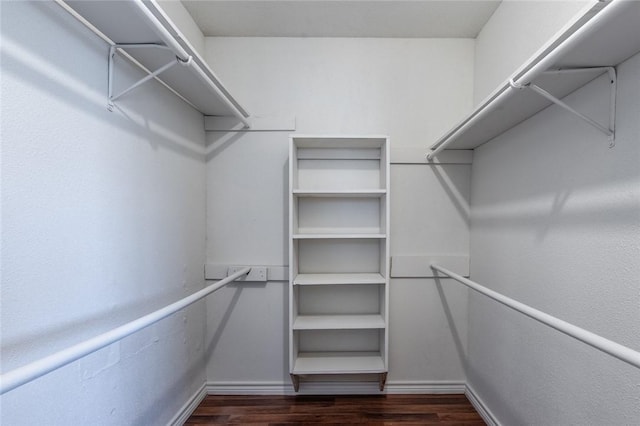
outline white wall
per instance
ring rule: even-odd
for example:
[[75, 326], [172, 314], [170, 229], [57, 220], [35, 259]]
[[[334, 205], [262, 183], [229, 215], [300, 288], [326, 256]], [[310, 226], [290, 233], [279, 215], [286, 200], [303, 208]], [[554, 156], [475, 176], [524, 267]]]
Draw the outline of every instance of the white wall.
[[[388, 134], [393, 147], [426, 147], [472, 105], [473, 40], [206, 38], [207, 60], [237, 99], [253, 114], [295, 114], [299, 133], [338, 134]], [[287, 250], [288, 132], [258, 132], [241, 134], [209, 134], [207, 162], [207, 262], [222, 264], [286, 265], [288, 257]], [[231, 385], [245, 389], [289, 385], [287, 351], [287, 282], [270, 282], [265, 285], [244, 285], [226, 289], [208, 303], [208, 380], [219, 389], [232, 389]], [[440, 291], [431, 279], [393, 279], [391, 285], [389, 386], [411, 385], [407, 389], [444, 389], [438, 385], [455, 382], [461, 390], [464, 379], [461, 356], [466, 337], [466, 292], [456, 286]], [[415, 164], [391, 166], [392, 229], [391, 233], [392, 255], [466, 254], [468, 250], [468, 208], [470, 165], [427, 166]]]
[[[606, 136], [556, 106], [549, 108], [476, 150], [472, 175], [471, 238], [471, 278], [501, 293], [636, 350], [640, 350], [640, 294], [638, 290], [640, 273], [640, 119], [640, 54], [619, 65], [616, 146], [610, 150]], [[469, 301], [469, 384], [503, 425], [571, 425], [636, 424], [640, 418], [640, 373], [637, 369], [511, 311], [479, 295], [471, 295]], [[566, 98], [567, 103], [604, 123], [608, 116], [608, 83], [604, 75]]]
[[[205, 192], [204, 136], [202, 115], [156, 83], [148, 83], [120, 100], [114, 113], [106, 110], [108, 47], [53, 2], [1, 2], [2, 12], [2, 277], [1, 296], [2, 372], [7, 371], [98, 334], [203, 287]], [[204, 302], [147, 329], [2, 396], [2, 425], [79, 425], [166, 424], [204, 382]], [[117, 79], [132, 80], [141, 74], [121, 62]]]
[[509, 77], [557, 33], [568, 27], [576, 15], [580, 15], [596, 2], [592, 0], [503, 0], [477, 37], [475, 46], [474, 105], [478, 104]]

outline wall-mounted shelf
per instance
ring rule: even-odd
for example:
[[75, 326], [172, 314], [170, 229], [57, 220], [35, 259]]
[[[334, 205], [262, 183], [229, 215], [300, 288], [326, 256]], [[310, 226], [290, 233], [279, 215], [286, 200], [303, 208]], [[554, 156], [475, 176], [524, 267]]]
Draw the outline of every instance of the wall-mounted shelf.
[[[58, 2], [69, 7], [130, 56], [151, 72], [158, 70], [177, 60], [178, 65], [168, 67], [156, 77], [163, 82], [205, 115], [218, 116], [234, 116], [247, 127], [249, 115], [231, 95], [199, 54], [193, 48], [177, 28], [154, 0], [101, 1], [70, 0]], [[126, 45], [136, 45], [128, 49]], [[168, 48], [156, 48], [164, 45]]]
[[[543, 88], [558, 98], [564, 97], [607, 71], [601, 67], [616, 66], [640, 51], [640, 2], [636, 1], [612, 0], [595, 6], [567, 31], [548, 43], [529, 61], [520, 68], [512, 77], [500, 86], [472, 112], [431, 146], [429, 154], [430, 159], [443, 149], [473, 149], [485, 143], [552, 104], [549, 100], [530, 90], [519, 90], [513, 87], [511, 82], [521, 85], [532, 83]], [[553, 70], [596, 67], [593, 72], [583, 71], [576, 73], [560, 73], [548, 72]], [[609, 97], [609, 90], [602, 90]], [[603, 123], [608, 120], [604, 118], [598, 121]]]

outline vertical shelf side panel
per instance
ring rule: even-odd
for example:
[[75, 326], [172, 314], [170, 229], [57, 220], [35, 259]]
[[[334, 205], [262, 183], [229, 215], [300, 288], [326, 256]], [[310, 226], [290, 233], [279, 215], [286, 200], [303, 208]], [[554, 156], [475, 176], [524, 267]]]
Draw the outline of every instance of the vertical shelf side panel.
[[385, 284], [380, 290], [381, 310], [386, 326], [384, 330], [380, 330], [380, 349], [383, 359], [385, 371], [388, 371], [389, 333], [389, 326], [390, 262], [390, 202], [391, 198], [390, 167], [390, 143], [389, 138], [385, 138], [383, 145], [381, 146], [380, 165], [380, 177], [381, 181], [380, 185], [387, 190], [386, 194], [381, 198], [381, 217], [385, 225], [381, 225], [386, 231], [386, 238], [381, 241], [380, 256], [380, 271], [385, 280]]
[[386, 186], [387, 192], [385, 196], [385, 218], [386, 222], [385, 226], [387, 235], [385, 242], [386, 246], [385, 253], [386, 258], [384, 262], [385, 268], [385, 304], [385, 320], [386, 326], [384, 344], [384, 362], [385, 370], [388, 371], [389, 333], [389, 316], [390, 274], [390, 245], [391, 233], [390, 222], [391, 183], [390, 179], [391, 175], [390, 164], [390, 141], [388, 137], [385, 142], [384, 153], [384, 162]]
[[297, 246], [298, 242], [293, 239], [294, 230], [297, 225], [297, 207], [294, 203], [293, 189], [297, 187], [297, 155], [294, 138], [290, 136], [289, 143], [289, 190], [288, 194], [289, 200], [289, 236], [288, 240], [289, 252], [289, 351], [289, 372], [292, 373], [294, 368], [298, 347], [295, 334], [294, 336], [293, 323], [297, 314], [297, 305], [296, 301], [297, 295], [294, 286], [294, 280], [298, 273], [298, 265]]

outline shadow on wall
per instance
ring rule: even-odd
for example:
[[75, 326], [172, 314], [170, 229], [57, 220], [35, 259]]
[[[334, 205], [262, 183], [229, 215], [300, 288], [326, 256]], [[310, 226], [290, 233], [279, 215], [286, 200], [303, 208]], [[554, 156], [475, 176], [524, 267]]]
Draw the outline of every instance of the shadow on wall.
[[[500, 334], [496, 334], [496, 330], [480, 329], [500, 317], [503, 312], [513, 315], [514, 321], [506, 325], [512, 335], [521, 341], [518, 347], [523, 351], [528, 350], [522, 336], [522, 321], [530, 321], [530, 319], [484, 296], [473, 291], [469, 290], [469, 304], [470, 310], [477, 309], [479, 304], [486, 306], [482, 309], [492, 318], [483, 318], [484, 321], [469, 323], [469, 334], [482, 335], [492, 335], [492, 350], [498, 351], [494, 356], [495, 363], [492, 367], [496, 369], [502, 369], [511, 365], [504, 365], [504, 359], [515, 357], [519, 355], [500, 350], [500, 346], [507, 337], [502, 329]], [[467, 385], [474, 393], [477, 398], [481, 396], [475, 393], [476, 389], [482, 390], [482, 397], [481, 404], [487, 409], [494, 407], [500, 407], [500, 413], [505, 416], [501, 419], [494, 419], [498, 424], [521, 425], [528, 424], [518, 415], [520, 411], [519, 407], [513, 407], [509, 405], [508, 399], [502, 390], [492, 386], [494, 382], [491, 378], [495, 371], [485, 369], [479, 371], [470, 360], [466, 365]], [[477, 352], [483, 349], [473, 348], [470, 343], [470, 351], [475, 349], [477, 353], [469, 355], [478, 356]], [[527, 369], [526, 364], [518, 363], [518, 369]], [[523, 381], [519, 384], [524, 388], [530, 384]], [[513, 375], [513, 380], [521, 380], [517, 375]], [[506, 419], [509, 419], [508, 423], [500, 423]], [[470, 312], [470, 320], [474, 312]]]
[[[178, 380], [173, 382], [164, 392], [154, 399], [153, 403], [138, 414], [131, 424], [136, 425], [149, 425], [162, 424], [162, 419], [158, 416], [163, 413], [167, 407], [175, 404], [177, 395], [183, 395], [185, 391], [185, 384], [202, 382], [206, 379], [202, 374], [206, 365], [206, 356], [204, 351], [200, 359], [192, 363], [188, 370]], [[192, 395], [186, 395], [187, 399]]]
[[[637, 182], [618, 182], [614, 185], [604, 188], [597, 192], [587, 193], [572, 189], [564, 188], [539, 198], [474, 206], [472, 214], [472, 224], [475, 229], [493, 229], [534, 230], [538, 242], [542, 241], [553, 229], [572, 230], [576, 231], [624, 225], [632, 226], [637, 223], [639, 204], [637, 197]], [[607, 194], [618, 195], [610, 198]]]
[[[240, 347], [241, 352], [233, 355], [235, 360], [245, 357], [249, 354], [260, 354], [265, 357], [265, 363], [276, 360], [269, 357], [268, 352], [277, 351], [278, 343], [272, 339], [276, 336], [267, 336], [271, 346], [267, 352], [261, 343], [252, 342], [252, 338], [261, 338], [265, 336], [255, 334], [255, 330], [264, 330], [263, 324], [270, 324], [274, 320], [280, 321], [279, 327], [284, 331], [280, 347], [284, 349], [282, 360], [283, 381], [288, 382], [289, 378], [288, 341], [288, 323], [289, 319], [288, 302], [288, 285], [281, 283], [274, 283], [269, 289], [280, 289], [268, 299], [272, 301], [281, 296], [283, 309], [268, 312], [260, 311], [265, 315], [274, 315], [268, 318], [255, 313], [261, 310], [249, 304], [255, 302], [256, 294], [264, 294], [268, 289], [269, 283], [255, 282], [236, 282], [234, 288], [228, 288], [232, 293], [222, 296], [220, 305], [215, 309], [211, 310], [210, 304], [205, 337], [205, 358], [208, 363], [216, 357], [218, 348], [224, 353], [223, 357], [228, 356], [227, 350]], [[278, 364], [274, 363], [272, 369], [279, 368]], [[264, 300], [261, 295], [258, 300]], [[278, 355], [278, 362], [280, 362], [280, 355]], [[211, 381], [211, 376], [206, 378]], [[243, 301], [243, 295], [247, 298]], [[271, 329], [266, 333], [272, 333]], [[212, 317], [211, 311], [215, 312]]]
[[435, 283], [442, 305], [454, 342], [457, 354], [466, 376], [467, 365], [465, 348], [458, 332], [455, 321], [442, 286], [441, 278], [436, 276], [434, 279]]
[[[639, 126], [636, 113], [630, 113], [637, 105], [636, 88], [626, 82], [626, 68], [619, 69], [615, 146], [609, 147], [608, 137], [557, 106], [551, 106], [474, 150], [473, 174], [475, 183], [484, 181], [483, 187], [492, 188], [473, 200], [473, 207], [493, 206], [508, 200], [512, 203], [532, 203], [540, 200], [550, 203], [577, 196], [588, 197], [610, 194], [621, 189], [640, 185], [640, 170], [637, 166], [640, 155], [640, 147], [637, 143]], [[564, 101], [588, 116], [598, 119], [609, 115], [609, 99], [604, 94], [609, 81], [606, 73], [567, 96]]]
[[[21, 334], [19, 339], [8, 339], [3, 336], [2, 343], [2, 351], [5, 356], [2, 362], [7, 362], [4, 366], [6, 370], [20, 367], [41, 357], [49, 355], [85, 340], [89, 339], [141, 317], [165, 306], [185, 296], [180, 290], [170, 292], [170, 293], [141, 301], [121, 305], [117, 308], [108, 308], [89, 317], [80, 318], [73, 321], [60, 322], [31, 334]], [[12, 353], [34, 353], [33, 359], [25, 359], [22, 355], [19, 359], [20, 364], [11, 365], [9, 361], [17, 358], [6, 356]], [[38, 343], [36, 351], [32, 350], [34, 341]]]
[[220, 154], [231, 145], [243, 137], [246, 133], [242, 132], [231, 132], [227, 133], [221, 132], [212, 132], [208, 138], [207, 136], [206, 149], [206, 155], [205, 159], [207, 163], [211, 160], [216, 157]]
[[[118, 103], [114, 112], [107, 111], [107, 79], [106, 75], [108, 50], [107, 44], [79, 23], [53, 2], [35, 2], [24, 6], [18, 2], [2, 2], [2, 71], [28, 83], [32, 87], [36, 87], [52, 96], [67, 107], [85, 114], [89, 113], [95, 118], [118, 128], [144, 140], [154, 148], [161, 147], [198, 161], [203, 161], [204, 150], [199, 141], [188, 140], [163, 124], [171, 114], [169, 108], [161, 108], [157, 105], [183, 103], [178, 98], [156, 82], [145, 83], [156, 87], [138, 89], [125, 96]], [[124, 60], [116, 61], [118, 69], [117, 75], [127, 83], [134, 82], [145, 75], [139, 69]], [[21, 25], [21, 19], [12, 19], [22, 14], [24, 7], [37, 8], [42, 15], [42, 25]], [[70, 36], [62, 40], [47, 35], [47, 28], [54, 25], [56, 32], [66, 31]], [[96, 64], [100, 64], [101, 72], [94, 75]], [[64, 49], [59, 48], [62, 42], [68, 42], [69, 46]], [[167, 102], [158, 102], [158, 95], [165, 97]], [[88, 63], [84, 65], [79, 61], [80, 56]], [[86, 54], [79, 56], [83, 48]], [[33, 28], [40, 28], [35, 33]]]
[[[501, 394], [485, 380], [484, 381], [472, 365], [467, 365], [467, 377], [474, 377], [474, 384], [483, 390], [481, 403], [485, 406], [485, 409], [489, 407], [500, 407], [501, 412], [507, 412], [506, 418], [514, 419], [518, 418], [517, 412], [510, 407], [507, 401], [500, 397]], [[527, 423], [522, 419], [509, 424], [518, 425], [526, 425]], [[498, 425], [502, 424], [499, 419], [494, 419]], [[475, 397], [479, 396], [474, 393]]]
[[432, 170], [434, 175], [445, 191], [461, 217], [465, 219], [468, 225], [469, 219], [469, 202], [462, 194], [462, 190], [468, 188], [468, 183], [463, 184], [455, 174], [449, 175], [446, 166], [430, 166], [430, 170]]
[[[244, 284], [235, 288], [233, 295], [224, 312], [218, 324], [212, 327], [215, 331], [208, 341], [204, 352], [205, 354], [205, 359], [209, 359], [213, 356], [218, 343], [224, 332], [234, 310], [242, 294]], [[206, 325], [209, 325], [208, 321]], [[209, 335], [209, 330], [207, 330]]]
[[211, 331], [215, 330], [211, 338], [208, 340], [205, 351], [205, 355], [208, 359], [212, 357], [232, 315], [240, 299], [245, 288], [264, 289], [268, 283], [256, 282], [253, 283], [249, 282], [236, 281], [230, 285], [234, 286], [233, 294], [227, 305], [223, 314], [217, 324], [210, 324], [211, 328], [207, 330], [207, 334], [211, 334]]

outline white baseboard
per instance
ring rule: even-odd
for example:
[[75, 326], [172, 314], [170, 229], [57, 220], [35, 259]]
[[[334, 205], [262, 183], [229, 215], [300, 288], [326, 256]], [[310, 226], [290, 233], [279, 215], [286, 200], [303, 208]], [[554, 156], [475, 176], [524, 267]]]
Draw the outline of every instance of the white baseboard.
[[474, 390], [467, 383], [465, 394], [478, 413], [483, 419], [488, 426], [501, 426], [491, 411], [478, 396]]
[[353, 382], [335, 381], [331, 382], [309, 381], [301, 381], [299, 392], [295, 392], [291, 384], [284, 382], [208, 382], [206, 386], [206, 393], [212, 395], [307, 395], [311, 394], [318, 395], [371, 394], [442, 394], [446, 393], [465, 394], [465, 381], [388, 381], [383, 392], [379, 391], [377, 382]]
[[206, 383], [203, 384], [187, 401], [174, 417], [168, 424], [170, 426], [182, 426], [196, 409], [206, 396], [207, 394], [206, 387], [207, 389]]
[[206, 393], [209, 395], [285, 395], [294, 394], [292, 385], [282, 382], [234, 382], [207, 382], [206, 387]]
[[389, 381], [385, 387], [385, 393], [392, 394], [465, 394], [465, 381]]
[[183, 406], [168, 424], [172, 426], [179, 426], [183, 425], [207, 395], [311, 395], [370, 394], [465, 394], [471, 403], [486, 423], [490, 426], [501, 426], [487, 407], [470, 386], [463, 381], [392, 381], [387, 383], [383, 392], [379, 391], [377, 382], [310, 382], [301, 382], [299, 393], [294, 392], [292, 384], [284, 382], [209, 382], [202, 385]]

